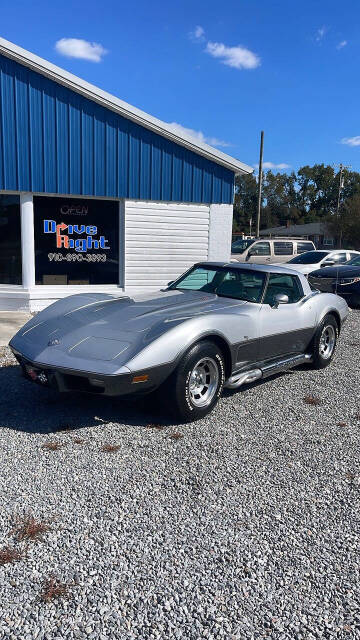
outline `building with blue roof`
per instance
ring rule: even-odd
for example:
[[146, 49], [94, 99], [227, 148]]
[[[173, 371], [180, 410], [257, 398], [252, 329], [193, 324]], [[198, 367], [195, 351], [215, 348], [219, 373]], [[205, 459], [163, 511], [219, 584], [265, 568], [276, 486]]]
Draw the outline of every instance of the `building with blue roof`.
[[252, 173], [252, 168], [205, 143], [181, 134], [172, 127], [8, 41], [0, 38], [0, 309], [19, 309], [36, 310], [65, 295], [87, 291], [123, 292], [144, 291], [160, 288], [198, 260], [229, 260], [230, 254], [234, 184], [234, 175]]

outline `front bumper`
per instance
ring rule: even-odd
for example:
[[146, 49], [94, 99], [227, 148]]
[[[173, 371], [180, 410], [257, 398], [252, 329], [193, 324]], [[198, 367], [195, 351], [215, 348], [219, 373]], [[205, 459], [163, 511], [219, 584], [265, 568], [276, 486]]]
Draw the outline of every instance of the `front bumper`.
[[172, 371], [171, 365], [164, 364], [139, 372], [132, 372], [116, 375], [105, 375], [51, 366], [31, 361], [11, 347], [13, 353], [20, 365], [25, 378], [41, 386], [53, 388], [59, 392], [84, 392], [98, 395], [115, 396], [150, 393], [162, 384]]

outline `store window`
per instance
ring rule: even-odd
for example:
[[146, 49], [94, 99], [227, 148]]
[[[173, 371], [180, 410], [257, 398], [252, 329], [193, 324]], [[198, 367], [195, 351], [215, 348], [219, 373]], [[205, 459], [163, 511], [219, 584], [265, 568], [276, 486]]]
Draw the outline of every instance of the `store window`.
[[9, 284], [22, 285], [21, 238], [20, 205], [20, 200], [19, 196], [13, 195], [0, 195], [0, 284]]
[[50, 197], [34, 197], [35, 251], [35, 266], [36, 284], [51, 285], [76, 285], [119, 284], [119, 203], [115, 201]]

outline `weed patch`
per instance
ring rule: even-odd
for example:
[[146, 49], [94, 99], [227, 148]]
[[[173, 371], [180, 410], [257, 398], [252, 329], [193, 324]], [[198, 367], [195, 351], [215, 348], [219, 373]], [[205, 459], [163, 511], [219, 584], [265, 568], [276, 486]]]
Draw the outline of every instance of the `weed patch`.
[[321, 404], [321, 400], [318, 398], [312, 395], [309, 395], [304, 397], [304, 402], [309, 405], [316, 406], [320, 405]]
[[13, 535], [18, 542], [25, 541], [37, 541], [43, 539], [43, 535], [49, 531], [50, 527], [49, 523], [35, 519], [32, 515], [26, 515], [22, 516], [15, 516], [14, 521], [14, 526], [9, 535]]
[[65, 445], [66, 444], [56, 441], [48, 441], [44, 443], [41, 448], [50, 451], [56, 451], [64, 447]]
[[119, 451], [121, 447], [118, 445], [104, 444], [101, 449], [104, 452], [109, 453], [113, 453]]
[[175, 432], [170, 435], [170, 438], [174, 440], [178, 440], [184, 437], [182, 433], [178, 432]]
[[68, 584], [63, 583], [53, 576], [51, 576], [45, 580], [43, 585], [43, 589], [40, 595], [40, 600], [47, 603], [53, 600], [62, 597], [68, 597]]
[[6, 547], [0, 550], [0, 566], [4, 566], [6, 564], [12, 563], [20, 560], [22, 556], [21, 552], [11, 547]]

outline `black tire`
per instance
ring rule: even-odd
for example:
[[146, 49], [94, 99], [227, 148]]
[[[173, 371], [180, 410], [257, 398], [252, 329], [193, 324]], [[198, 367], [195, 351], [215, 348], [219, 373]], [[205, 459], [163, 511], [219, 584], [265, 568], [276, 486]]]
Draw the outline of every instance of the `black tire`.
[[197, 420], [211, 412], [217, 403], [218, 399], [222, 392], [225, 379], [224, 357], [220, 349], [211, 340], [204, 340], [191, 347], [183, 357], [174, 372], [165, 383], [161, 390], [168, 408], [175, 417], [183, 422], [189, 422]]
[[312, 368], [317, 369], [322, 369], [328, 366], [331, 362], [335, 352], [338, 334], [338, 325], [335, 318], [332, 314], [327, 314], [319, 326], [314, 337], [312, 347], [312, 353], [313, 357]]

